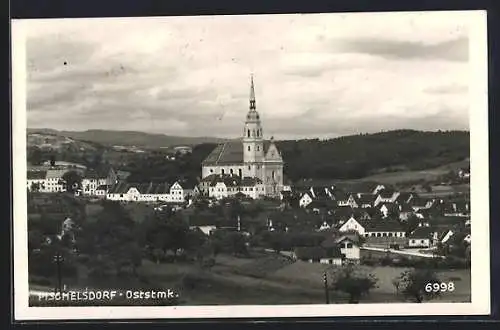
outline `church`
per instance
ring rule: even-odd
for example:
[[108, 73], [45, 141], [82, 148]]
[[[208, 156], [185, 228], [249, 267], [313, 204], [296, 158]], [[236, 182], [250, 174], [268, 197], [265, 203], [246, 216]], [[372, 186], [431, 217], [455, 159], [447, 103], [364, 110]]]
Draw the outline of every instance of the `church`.
[[259, 114], [256, 109], [256, 102], [253, 75], [251, 79], [249, 109], [244, 122], [241, 139], [238, 141], [231, 141], [220, 144], [212, 151], [202, 163], [202, 179], [212, 175], [231, 176], [237, 176], [241, 178], [255, 178], [261, 181], [264, 186], [265, 195], [271, 197], [277, 197], [283, 189], [283, 169], [284, 163], [280, 153], [272, 138], [269, 140], [265, 140]]

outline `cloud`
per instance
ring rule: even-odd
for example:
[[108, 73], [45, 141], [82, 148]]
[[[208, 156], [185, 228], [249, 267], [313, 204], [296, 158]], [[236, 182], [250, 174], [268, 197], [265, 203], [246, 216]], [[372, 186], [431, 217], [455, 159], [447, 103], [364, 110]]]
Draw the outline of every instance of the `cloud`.
[[467, 58], [467, 21], [461, 13], [382, 14], [217, 16], [108, 19], [34, 20], [27, 23], [27, 59], [28, 69], [27, 92], [28, 126], [75, 130], [98, 129], [121, 129], [190, 136], [239, 136], [248, 107], [249, 83], [250, 72], [255, 74], [257, 107], [263, 121], [264, 131], [279, 137], [339, 134], [397, 128], [440, 129], [468, 127], [468, 75], [470, 63]]
[[468, 60], [468, 38], [464, 37], [460, 37], [456, 39], [433, 44], [425, 43], [425, 41], [418, 42], [373, 38], [362, 38], [354, 40], [344, 40], [338, 43], [339, 50], [344, 52], [363, 53], [390, 59], [406, 59], [429, 60], [443, 60], [464, 62]]

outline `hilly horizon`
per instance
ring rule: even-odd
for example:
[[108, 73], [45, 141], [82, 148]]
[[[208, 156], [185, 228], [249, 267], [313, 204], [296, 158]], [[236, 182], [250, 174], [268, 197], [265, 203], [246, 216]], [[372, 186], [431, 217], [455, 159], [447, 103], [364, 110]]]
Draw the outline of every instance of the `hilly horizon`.
[[[56, 135], [73, 139], [97, 143], [104, 145], [111, 146], [115, 145], [126, 146], [146, 147], [153, 148], [170, 147], [180, 145], [188, 145], [192, 146], [204, 143], [219, 143], [237, 140], [240, 138], [228, 138], [201, 136], [197, 137], [191, 137], [158, 133], [148, 133], [140, 131], [120, 130], [91, 129], [83, 131], [75, 131], [59, 130], [47, 128], [27, 128], [27, 134], [39, 134]], [[340, 139], [353, 136], [372, 136], [402, 132], [440, 133], [451, 132], [456, 132], [469, 133], [469, 131], [462, 130], [442, 131], [424, 131], [409, 129], [399, 129], [370, 133], [363, 133], [346, 135], [329, 138], [307, 138], [285, 139], [277, 139], [277, 141], [299, 141], [316, 140], [325, 141]]]

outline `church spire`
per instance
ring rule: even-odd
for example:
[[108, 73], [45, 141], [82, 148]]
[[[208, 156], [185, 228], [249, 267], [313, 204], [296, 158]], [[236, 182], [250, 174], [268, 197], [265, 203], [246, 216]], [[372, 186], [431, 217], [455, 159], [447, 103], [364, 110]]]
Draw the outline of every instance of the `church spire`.
[[250, 110], [254, 110], [256, 109], [255, 92], [254, 88], [253, 73], [251, 76], [251, 80], [250, 97]]

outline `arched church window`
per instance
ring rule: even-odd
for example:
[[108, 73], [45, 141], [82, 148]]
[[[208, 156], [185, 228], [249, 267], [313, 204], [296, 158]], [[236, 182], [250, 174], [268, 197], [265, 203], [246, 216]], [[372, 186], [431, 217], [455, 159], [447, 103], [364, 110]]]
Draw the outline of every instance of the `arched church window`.
[[230, 174], [233, 174], [233, 169], [230, 169]]
[[251, 166], [248, 166], [248, 170], [251, 170]]
[[249, 150], [247, 151], [251, 151], [251, 147], [249, 145], [247, 149]]
[[258, 145], [257, 147], [257, 151], [260, 151], [260, 147]]
[[272, 171], [272, 177], [274, 180], [275, 176], [275, 171]]
[[224, 169], [221, 169], [221, 174], [224, 175]]
[[242, 177], [242, 169], [241, 168], [237, 171], [239, 171], [239, 176]]
[[247, 136], [249, 139], [250, 135], [250, 129], [248, 129], [247, 132]]
[[257, 137], [259, 137], [259, 133], [260, 129], [257, 129], [256, 133]]

